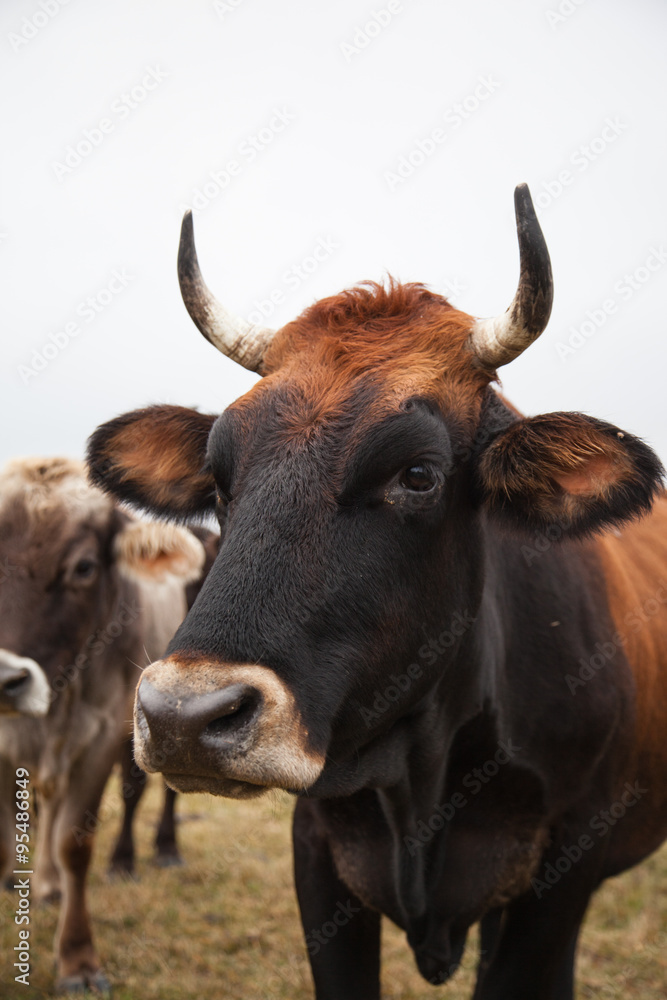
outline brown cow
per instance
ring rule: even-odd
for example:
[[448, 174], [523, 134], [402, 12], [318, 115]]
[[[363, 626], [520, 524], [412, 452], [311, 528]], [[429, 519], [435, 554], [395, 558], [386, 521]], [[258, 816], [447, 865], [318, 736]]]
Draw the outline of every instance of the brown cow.
[[234, 319], [212, 296], [199, 274], [189, 215], [184, 223], [178, 269], [185, 302], [200, 331], [224, 353], [265, 377], [219, 417], [165, 405], [125, 414], [96, 431], [88, 453], [94, 480], [116, 497], [175, 518], [216, 510], [223, 532], [218, 558], [163, 660], [147, 668], [137, 689], [134, 748], [143, 767], [163, 771], [172, 787], [247, 799], [275, 786], [298, 794], [294, 825], [296, 885], [318, 1000], [378, 1000], [381, 912], [404, 929], [423, 977], [443, 983], [460, 963], [470, 925], [480, 920], [482, 948], [474, 1000], [572, 1000], [576, 940], [591, 894], [602, 880], [634, 865], [659, 845], [667, 833], [667, 510], [660, 461], [643, 441], [599, 419], [568, 412], [523, 419], [492, 390], [497, 368], [514, 360], [545, 328], [553, 299], [550, 260], [528, 191], [523, 185], [515, 195], [521, 262], [519, 290], [505, 315], [477, 321], [420, 285], [365, 286], [319, 302], [275, 334]]
[[39, 826], [28, 831], [32, 877], [29, 887], [32, 904], [63, 892], [56, 942], [59, 991], [107, 992], [108, 984], [94, 948], [85, 899], [86, 879], [101, 794], [129, 730], [132, 698], [141, 666], [161, 652], [186, 611], [185, 586], [200, 576], [206, 555], [201, 542], [185, 529], [132, 520], [98, 490], [87, 483], [83, 464], [63, 458], [13, 460], [0, 474], [0, 555], [5, 571], [0, 592], [0, 664], [26, 672], [5, 683], [6, 697], [14, 700], [15, 710], [37, 712], [44, 709], [44, 684], [49, 695], [48, 714], [31, 719], [3, 715], [0, 726], [0, 877], [20, 867], [15, 832], [18, 769], [26, 773], [38, 806]]

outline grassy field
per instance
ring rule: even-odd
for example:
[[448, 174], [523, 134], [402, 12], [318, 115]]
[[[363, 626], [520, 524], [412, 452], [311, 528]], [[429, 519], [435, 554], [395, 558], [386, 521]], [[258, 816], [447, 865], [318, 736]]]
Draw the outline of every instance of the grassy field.
[[[279, 794], [246, 804], [200, 795], [179, 798], [179, 835], [187, 867], [158, 870], [151, 865], [153, 831], [161, 802], [159, 784], [154, 778], [138, 814], [138, 882], [108, 882], [104, 871], [118, 823], [119, 794], [117, 781], [107, 790], [90, 883], [90, 902], [98, 947], [117, 1000], [215, 1000], [311, 1000], [313, 995], [292, 883], [290, 833], [291, 799]], [[578, 1000], [629, 1000], [663, 1000], [667, 995], [667, 846], [641, 866], [606, 884], [591, 906], [580, 950]], [[51, 947], [57, 914], [51, 906], [33, 910], [31, 988], [13, 983], [9, 957], [16, 942], [13, 894], [3, 891], [0, 906], [0, 995], [7, 1000], [51, 996], [54, 977]], [[469, 999], [474, 977], [474, 938], [470, 943], [462, 968], [448, 985], [436, 990], [419, 977], [402, 934], [386, 921], [383, 932], [383, 996], [386, 1000]]]

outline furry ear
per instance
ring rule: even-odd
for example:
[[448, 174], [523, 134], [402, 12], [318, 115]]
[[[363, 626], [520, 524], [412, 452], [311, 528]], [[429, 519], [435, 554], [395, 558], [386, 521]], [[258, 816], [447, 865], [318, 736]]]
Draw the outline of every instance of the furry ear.
[[661, 488], [664, 471], [655, 453], [641, 440], [605, 422], [577, 413], [555, 413], [519, 420], [500, 433], [478, 458], [477, 477], [484, 505], [492, 516], [523, 530], [542, 531], [558, 526], [562, 537], [583, 536], [605, 527], [619, 524], [649, 511], [655, 496]]
[[116, 418], [99, 427], [89, 439], [87, 457], [91, 481], [118, 501], [126, 502], [160, 515], [177, 519], [191, 518], [214, 509], [215, 489], [213, 476], [205, 467], [207, 443], [210, 430], [217, 417], [181, 407], [163, 405], [134, 411]]
[[172, 577], [177, 577], [185, 585], [199, 579], [203, 571], [206, 555], [202, 542], [186, 528], [169, 524], [145, 521], [129, 521], [114, 539], [114, 551], [119, 570], [129, 579], [160, 582]]

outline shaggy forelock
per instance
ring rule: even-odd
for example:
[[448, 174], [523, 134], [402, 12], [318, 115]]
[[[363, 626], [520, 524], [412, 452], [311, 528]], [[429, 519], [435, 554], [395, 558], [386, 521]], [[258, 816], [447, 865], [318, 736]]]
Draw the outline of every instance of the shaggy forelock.
[[88, 482], [84, 463], [73, 459], [61, 457], [28, 457], [10, 460], [0, 472], [0, 506], [20, 504], [32, 521], [40, 521], [62, 510], [91, 514], [106, 515], [112, 508], [112, 501]]

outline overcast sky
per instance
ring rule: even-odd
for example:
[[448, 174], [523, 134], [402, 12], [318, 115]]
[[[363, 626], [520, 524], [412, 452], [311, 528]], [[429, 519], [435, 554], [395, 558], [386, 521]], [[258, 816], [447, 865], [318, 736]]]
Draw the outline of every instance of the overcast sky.
[[80, 454], [94, 426], [120, 412], [152, 402], [173, 402], [219, 412], [255, 380], [204, 342], [181, 305], [175, 266], [180, 221], [185, 207], [193, 207], [202, 272], [219, 299], [239, 313], [278, 327], [318, 298], [388, 272], [403, 280], [422, 280], [473, 315], [492, 315], [507, 308], [519, 276], [512, 193], [516, 182], [529, 182], [550, 248], [555, 278], [555, 305], [549, 328], [525, 355], [503, 371], [504, 391], [526, 413], [579, 408], [645, 437], [667, 459], [667, 423], [664, 416], [665, 320], [667, 282], [666, 5], [658, 0], [506, 0], [499, 2], [243, 0], [116, 0], [112, 3], [52, 0], [3, 0], [0, 10], [4, 106], [0, 256], [3, 274], [2, 454]]

